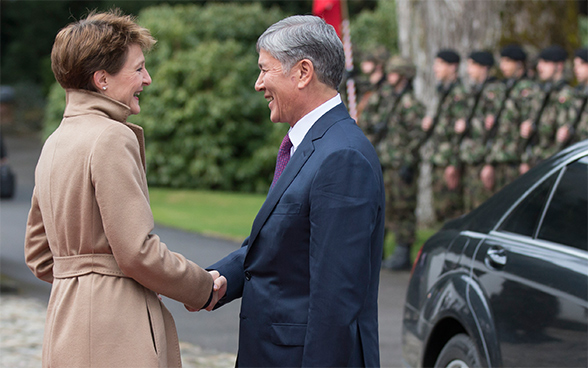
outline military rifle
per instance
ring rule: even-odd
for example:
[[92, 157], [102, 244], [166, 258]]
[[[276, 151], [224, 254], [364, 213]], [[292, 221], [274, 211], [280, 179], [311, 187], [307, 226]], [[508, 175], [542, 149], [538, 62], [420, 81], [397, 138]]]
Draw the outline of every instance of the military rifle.
[[522, 155], [525, 151], [531, 148], [534, 144], [534, 140], [536, 136], [540, 121], [542, 115], [545, 108], [546, 107], [553, 89], [553, 85], [551, 82], [547, 82], [544, 86], [545, 95], [543, 99], [542, 104], [533, 122], [533, 129], [529, 137], [525, 141], [521, 140], [519, 146], [518, 152]]
[[402, 90], [399, 95], [398, 95], [394, 104], [391, 104], [391, 107], [388, 107], [383, 117], [382, 121], [375, 126], [374, 131], [375, 135], [378, 137], [376, 141], [377, 142], [384, 138], [387, 133], [388, 127], [388, 122], [390, 118], [396, 111], [399, 104], [400, 106], [400, 101], [405, 93], [410, 87], [410, 84], [407, 84]]
[[582, 104], [580, 106], [577, 111], [577, 115], [575, 119], [571, 125], [570, 124], [569, 134], [568, 138], [561, 145], [562, 149], [568, 146], [572, 140], [583, 113], [588, 101], [588, 93], [586, 94], [585, 94], [582, 100]]
[[466, 125], [465, 129], [461, 134], [457, 143], [459, 147], [464, 138], [468, 135], [471, 128], [471, 122], [475, 115], [477, 107], [479, 103], [481, 97], [486, 86], [488, 79], [486, 79], [475, 94], [474, 97], [474, 103], [466, 120]]
[[436, 112], [434, 116], [433, 121], [429, 129], [427, 130], [425, 135], [418, 146], [419, 147], [426, 143], [431, 136], [432, 136], [436, 126], [438, 124], [439, 118], [443, 104], [453, 88], [457, 84], [454, 81], [445, 91], [444, 89], [442, 94], [437, 106]]
[[502, 114], [506, 106], [506, 103], [509, 98], [512, 91], [517, 82], [517, 79], [508, 79], [506, 85], [507, 83], [507, 88], [498, 111], [494, 116], [494, 122], [492, 127], [487, 133], [484, 137], [483, 144], [489, 148], [492, 144], [494, 137], [497, 133], [500, 120]]

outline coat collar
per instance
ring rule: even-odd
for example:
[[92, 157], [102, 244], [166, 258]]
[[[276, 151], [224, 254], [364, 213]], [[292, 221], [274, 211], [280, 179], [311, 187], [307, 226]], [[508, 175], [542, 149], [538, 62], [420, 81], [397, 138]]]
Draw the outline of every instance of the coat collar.
[[66, 89], [66, 107], [64, 113], [64, 118], [92, 114], [100, 116], [120, 122], [127, 126], [136, 135], [140, 148], [140, 154], [144, 170], [146, 169], [145, 144], [143, 129], [141, 127], [126, 121], [131, 111], [128, 106], [111, 98], [99, 93], [85, 90], [75, 89]]
[[66, 89], [66, 106], [64, 114], [64, 117], [69, 117], [88, 114], [97, 114], [124, 123], [130, 114], [131, 110], [127, 105], [99, 93], [85, 90], [75, 89]]
[[252, 231], [249, 238], [249, 247], [253, 244], [260, 230], [286, 190], [315, 150], [315, 142], [323, 137], [326, 132], [330, 128], [336, 123], [345, 119], [351, 119], [345, 105], [341, 103], [330, 110], [321, 117], [317, 121], [311, 128], [291, 158], [275, 186], [270, 190], [266, 199], [255, 219], [252, 226]]

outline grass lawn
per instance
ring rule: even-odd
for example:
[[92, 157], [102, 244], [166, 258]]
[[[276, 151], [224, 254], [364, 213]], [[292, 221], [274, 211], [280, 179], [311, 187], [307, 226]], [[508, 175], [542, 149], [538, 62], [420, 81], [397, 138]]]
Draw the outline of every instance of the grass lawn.
[[[158, 224], [211, 236], [232, 239], [240, 242], [249, 235], [252, 223], [266, 196], [265, 194], [247, 194], [239, 193], [193, 190], [184, 190], [161, 188], [150, 188], [150, 196], [151, 206], [155, 220]], [[411, 248], [413, 259], [424, 242], [439, 229], [437, 228], [418, 229], [416, 244]], [[384, 248], [385, 255], [391, 255], [395, 246], [394, 235], [389, 235], [386, 240]]]
[[160, 188], [150, 188], [150, 202], [155, 221], [162, 225], [207, 235], [242, 241], [249, 235], [252, 223], [265, 198], [265, 194], [248, 194], [210, 191], [168, 189]]

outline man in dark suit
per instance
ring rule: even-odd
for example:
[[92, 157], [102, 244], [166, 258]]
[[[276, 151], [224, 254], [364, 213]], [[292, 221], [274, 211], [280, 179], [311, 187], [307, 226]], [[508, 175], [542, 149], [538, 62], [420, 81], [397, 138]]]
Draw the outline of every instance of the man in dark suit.
[[283, 144], [291, 158], [279, 155], [275, 178], [266, 200], [254, 221], [250, 235], [239, 249], [208, 268], [227, 278], [227, 289], [215, 308], [242, 296], [237, 367], [319, 366], [324, 367], [375, 367], [380, 365], [379, 355], [377, 302], [384, 229], [384, 192], [380, 164], [373, 147], [349, 115], [337, 91], [344, 68], [344, 54], [342, 44], [333, 28], [316, 16], [292, 16], [273, 25], [257, 40], [260, 74], [254, 86], [269, 102], [271, 122], [288, 123], [291, 127]]

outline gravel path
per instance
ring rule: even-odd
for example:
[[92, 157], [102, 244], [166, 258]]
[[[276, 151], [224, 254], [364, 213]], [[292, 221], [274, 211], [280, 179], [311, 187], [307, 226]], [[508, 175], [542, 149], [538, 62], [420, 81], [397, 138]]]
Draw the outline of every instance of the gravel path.
[[[41, 353], [46, 310], [46, 305], [37, 299], [15, 295], [2, 295], [0, 297], [0, 367], [13, 368], [37, 368], [41, 366]], [[182, 360], [184, 368], [224, 368], [235, 367], [235, 354], [219, 353], [212, 351], [205, 351], [198, 346], [184, 342], [180, 342]]]

